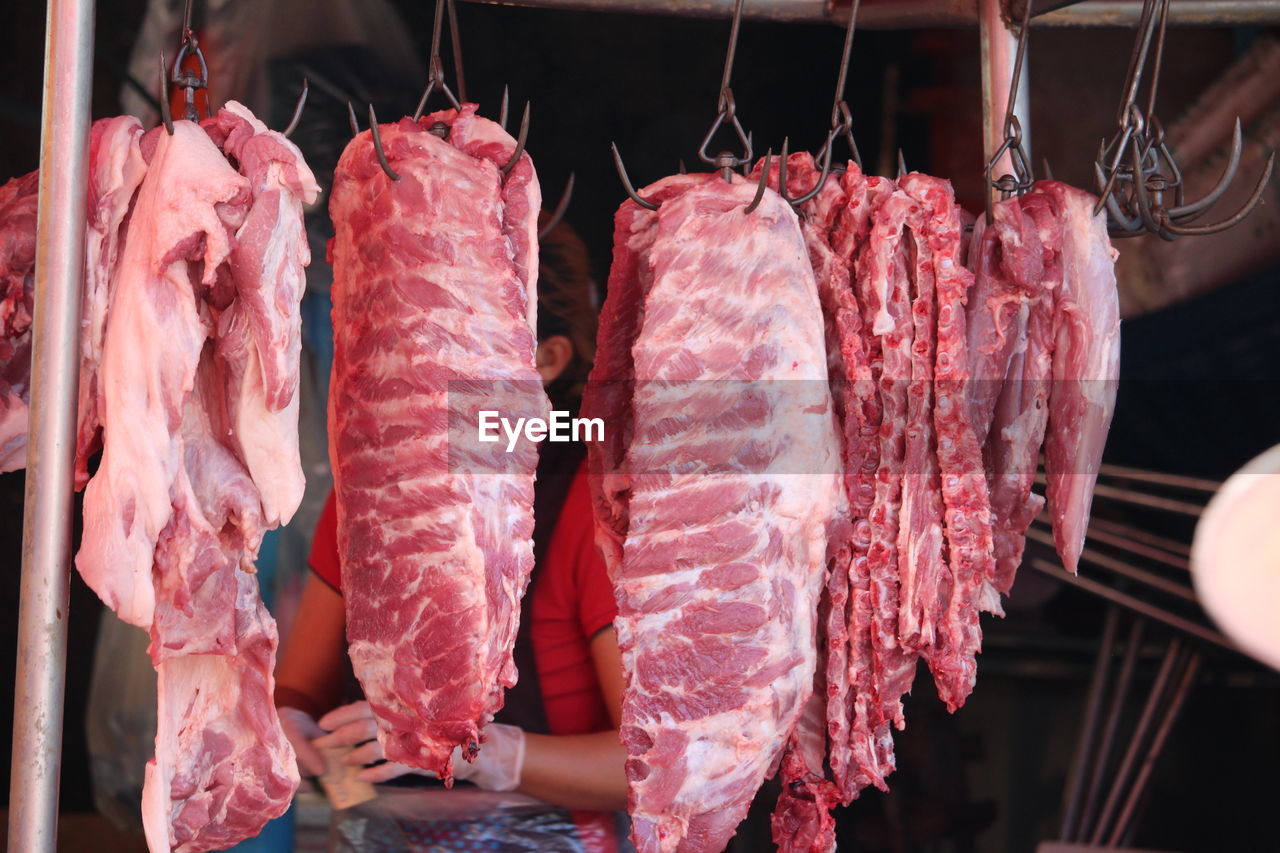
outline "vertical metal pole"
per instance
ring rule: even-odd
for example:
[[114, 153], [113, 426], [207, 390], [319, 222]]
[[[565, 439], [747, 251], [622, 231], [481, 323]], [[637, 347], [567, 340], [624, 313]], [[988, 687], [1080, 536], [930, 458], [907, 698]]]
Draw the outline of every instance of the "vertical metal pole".
[[[1004, 140], [1004, 117], [1007, 105], [1017, 47], [1017, 36], [1007, 24], [1002, 12], [1002, 0], [979, 0], [979, 22], [983, 101], [983, 165], [987, 164]], [[1022, 146], [1030, 161], [1031, 144], [1029, 106], [1029, 44], [1014, 106], [1014, 111], [1022, 127]], [[1013, 174], [1012, 159], [1006, 153], [998, 163], [994, 175]], [[995, 189], [987, 188], [992, 201], [999, 199]]]
[[32, 387], [24, 519], [23, 556], [8, 835], [8, 849], [25, 853], [51, 853], [55, 850], [63, 720], [69, 581], [72, 474], [78, 382], [79, 329], [83, 263], [94, 14], [93, 0], [48, 0], [33, 323]]

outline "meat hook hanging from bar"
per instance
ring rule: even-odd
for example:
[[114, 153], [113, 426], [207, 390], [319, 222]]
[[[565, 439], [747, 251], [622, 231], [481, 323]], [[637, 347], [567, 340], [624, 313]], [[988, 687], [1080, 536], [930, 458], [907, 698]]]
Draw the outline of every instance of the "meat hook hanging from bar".
[[[443, 94], [453, 109], [460, 110], [462, 102], [467, 101], [455, 0], [436, 0], [429, 66], [428, 83], [412, 115], [413, 121], [418, 122], [425, 111], [431, 95], [437, 91]], [[455, 75], [458, 87], [457, 95], [450, 89], [445, 79], [440, 51], [443, 32], [444, 16], [447, 9], [448, 14]], [[507, 175], [518, 161], [526, 146], [530, 117], [530, 104], [526, 103], [517, 137], [516, 148], [508, 160], [500, 169], [503, 175]], [[451, 128], [443, 122], [436, 122], [428, 130], [443, 139], [447, 139]], [[505, 86], [498, 124], [505, 128], [507, 109], [507, 92]], [[385, 161], [385, 155], [379, 150], [380, 160]]]
[[848, 144], [853, 161], [862, 169], [862, 160], [852, 130], [852, 115], [844, 96], [860, 0], [853, 0], [850, 9], [850, 15], [847, 26], [831, 113], [831, 128], [825, 143], [816, 159], [829, 159], [835, 139], [842, 136]]
[[[412, 116], [416, 123], [425, 111], [429, 99], [434, 92], [438, 91], [443, 94], [452, 108], [460, 109], [460, 100], [449, 87], [445, 79], [440, 52], [446, 4], [450, 7], [450, 19], [455, 71], [459, 84], [459, 91], [465, 99], [461, 69], [460, 43], [456, 25], [456, 14], [452, 8], [452, 0], [437, 0], [435, 9], [433, 30], [428, 69], [429, 71], [427, 85]], [[437, 132], [433, 126], [432, 131]]]
[[[744, 5], [744, 0], [736, 0], [719, 93], [716, 116], [701, 143], [698, 151], [699, 159], [718, 170], [726, 182], [732, 182], [731, 169], [750, 163], [753, 158], [751, 139], [744, 130], [736, 113], [736, 105], [730, 84]], [[718, 130], [725, 122], [729, 122], [743, 148], [743, 155], [737, 156], [726, 150], [713, 155], [707, 154], [707, 149]]]
[[[1206, 225], [1189, 224], [1216, 203], [1228, 189], [1238, 170], [1243, 143], [1239, 118], [1235, 122], [1228, 162], [1215, 186], [1202, 199], [1187, 203], [1182, 172], [1166, 142], [1163, 127], [1153, 112], [1167, 28], [1168, 0], [1145, 0], [1137, 37], [1125, 83], [1124, 96], [1117, 112], [1117, 135], [1101, 144], [1094, 168], [1100, 195], [1094, 214], [1107, 210], [1111, 235], [1119, 237], [1153, 233], [1170, 242], [1179, 236], [1212, 234], [1239, 224], [1259, 202], [1273, 172], [1275, 152], [1271, 151], [1263, 171], [1248, 200], [1236, 213], [1217, 223]], [[1155, 48], [1150, 70], [1145, 111], [1136, 104], [1154, 42]], [[1173, 205], [1167, 203], [1171, 193]]]
[[[787, 173], [789, 150], [789, 139], [784, 139], [780, 159], [778, 192], [795, 210], [816, 196], [821, 190], [831, 174], [834, 140], [842, 134], [848, 143], [854, 161], [861, 169], [861, 159], [852, 132], [852, 116], [844, 96], [844, 92], [860, 0], [854, 0], [851, 6], [837, 79], [831, 114], [831, 127], [815, 159], [822, 163], [819, 177], [811, 189], [797, 197], [790, 197], [787, 182]], [[764, 168], [768, 169], [767, 161]]]
[[[193, 0], [186, 0], [180, 38], [180, 48], [170, 69], [162, 50], [160, 56], [161, 78], [160, 107], [161, 119], [169, 135], [174, 133], [172, 113], [170, 102], [170, 92], [173, 85], [184, 88], [184, 105], [182, 119], [199, 122], [201, 118], [195, 99], [195, 91], [208, 89], [208, 66], [192, 28]], [[182, 66], [189, 56], [197, 61], [198, 70], [188, 70]]]
[[[984, 174], [989, 185], [1000, 192], [1001, 199], [1007, 199], [1015, 195], [1021, 196], [1030, 190], [1035, 180], [1032, 164], [1023, 147], [1022, 127], [1015, 111], [1015, 106], [1025, 60], [1026, 49], [1030, 28], [1029, 24], [1034, 0], [1025, 0], [1004, 120], [1004, 140], [987, 162]], [[997, 178], [992, 176], [1005, 153], [1009, 154], [1012, 171]], [[988, 192], [987, 216], [990, 221], [992, 198]]]
[[[734, 169], [740, 167], [749, 168], [753, 158], [752, 137], [744, 129], [736, 113], [736, 105], [730, 84], [745, 0], [736, 0], [732, 17], [731, 30], [725, 58], [717, 107], [717, 115], [701, 142], [698, 151], [699, 159], [716, 169], [727, 184], [732, 182]], [[706, 152], [716, 133], [726, 121], [730, 124], [743, 148], [743, 153], [739, 156], [726, 149], [713, 156]], [[615, 165], [629, 197], [638, 204], [649, 210], [657, 210], [658, 206], [640, 197], [631, 182], [616, 143], [610, 143]], [[763, 197], [763, 186], [768, 183], [768, 168], [762, 170], [755, 199], [745, 208], [746, 212], [754, 211]]]

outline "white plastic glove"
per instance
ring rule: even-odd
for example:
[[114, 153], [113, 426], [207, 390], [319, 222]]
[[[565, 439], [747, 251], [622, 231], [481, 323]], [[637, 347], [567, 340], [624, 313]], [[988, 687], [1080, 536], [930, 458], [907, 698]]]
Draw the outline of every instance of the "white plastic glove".
[[[451, 757], [454, 778], [471, 782], [484, 790], [503, 792], [514, 790], [520, 782], [525, 756], [525, 733], [517, 727], [493, 723], [484, 728], [484, 741], [474, 763], [463, 759], [461, 748], [455, 748]], [[317, 747], [355, 747], [344, 758], [345, 763], [357, 766], [367, 765], [386, 758], [378, 741], [376, 720], [367, 702], [361, 701], [335, 709], [319, 719], [319, 727], [331, 732], [316, 740]], [[362, 770], [356, 777], [362, 781], [379, 783], [407, 774], [435, 776], [432, 772], [393, 762], [388, 762]]]
[[462, 758], [461, 748], [455, 748], [452, 758], [452, 767], [455, 778], [471, 782], [483, 790], [498, 792], [512, 791], [520, 785], [525, 757], [525, 733], [519, 727], [490, 722], [483, 730], [483, 742], [473, 763]]
[[325, 760], [312, 741], [326, 733], [307, 712], [291, 707], [282, 707], [277, 710], [283, 732], [295, 751], [300, 775], [306, 777], [317, 777], [324, 774], [326, 767]]

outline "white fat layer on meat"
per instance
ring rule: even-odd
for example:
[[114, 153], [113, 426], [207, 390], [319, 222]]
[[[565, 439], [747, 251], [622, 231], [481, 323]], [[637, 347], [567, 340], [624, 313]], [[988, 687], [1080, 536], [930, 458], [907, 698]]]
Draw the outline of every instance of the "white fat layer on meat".
[[[833, 511], [844, 508], [839, 441], [828, 388], [823, 324], [812, 272], [794, 215], [778, 195], [768, 190], [759, 209], [747, 218], [738, 206], [720, 214], [696, 208], [702, 196], [713, 199], [724, 190], [719, 181], [666, 201], [656, 216], [667, 226], [648, 260], [655, 274], [646, 302], [681, 300], [686, 310], [674, 321], [643, 324], [636, 343], [635, 434], [627, 462], [631, 472], [630, 530], [619, 580], [623, 609], [617, 624], [630, 679], [623, 723], [650, 732], [676, 728], [690, 740], [678, 764], [686, 770], [672, 805], [660, 814], [645, 813], [645, 788], [659, 781], [669, 768], [651, 765], [648, 779], [631, 783], [640, 819], [660, 824], [661, 850], [676, 850], [692, 819], [745, 812], [742, 789], [754, 791], [773, 768], [812, 691], [816, 659], [816, 606], [826, 562], [826, 526]], [[643, 653], [679, 652], [678, 643], [698, 641], [675, 631], [674, 622], [700, 605], [729, 602], [758, 604], [771, 613], [759, 627], [727, 635], [734, 644], [767, 650], [760, 667], [785, 665], [770, 685], [750, 688], [744, 704], [689, 720], [664, 707], [663, 694], [647, 694], [636, 675], [636, 658]], [[688, 551], [668, 571], [639, 577], [627, 571], [634, 550], [710, 533], [736, 519], [758, 521], [749, 554], [764, 554], [773, 532], [782, 549], [777, 565], [767, 565], [754, 581], [731, 591], [709, 589], [699, 581], [719, 564]], [[655, 424], [674, 413], [720, 411], [741, 400], [745, 382], [788, 382], [783, 400], [769, 407], [764, 424], [751, 428], [709, 423], [704, 415], [683, 419], [671, 435], [654, 434]], [[747, 497], [709, 522], [670, 525], [652, 503], [667, 494], [688, 492], [691, 500], [711, 482], [723, 493], [759, 489], [769, 506]], [[735, 358], [688, 373], [679, 355], [686, 349], [696, 355], [736, 332], [771, 345], [754, 376]], [[763, 471], [747, 471], [729, 458], [730, 473], [704, 473], [708, 453], [731, 458], [729, 449], [764, 440], [774, 451]], [[630, 608], [685, 582], [693, 587], [679, 601], [653, 614]], [[744, 206], [754, 193], [750, 185], [736, 184], [732, 191]], [[724, 229], [723, 240], [711, 241], [703, 232], [710, 222]], [[678, 470], [667, 483], [645, 474]], [[678, 229], [665, 221], [680, 216]], [[734, 326], [743, 316], [756, 322]], [[681, 690], [667, 688], [673, 702]], [[696, 701], [700, 690], [683, 691]]]
[[126, 623], [150, 628], [155, 602], [151, 573], [156, 539], [172, 515], [169, 487], [181, 462], [179, 444], [169, 430], [194, 382], [195, 369], [207, 330], [198, 313], [186, 260], [157, 267], [172, 248], [194, 235], [205, 235], [204, 284], [212, 284], [216, 269], [231, 252], [227, 231], [214, 206], [246, 190], [246, 182], [230, 166], [202, 129], [189, 122], [175, 122], [173, 136], [161, 133], [131, 221], [107, 325], [100, 378], [103, 389], [103, 422], [129, 426], [107, 432], [100, 469], [84, 492], [85, 534], [76, 564], [85, 580]]

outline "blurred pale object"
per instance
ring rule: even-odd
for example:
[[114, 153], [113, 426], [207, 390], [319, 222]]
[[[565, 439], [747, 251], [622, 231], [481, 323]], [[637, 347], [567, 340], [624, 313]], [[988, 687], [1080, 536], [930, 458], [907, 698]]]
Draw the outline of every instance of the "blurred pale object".
[[1192, 552], [1193, 579], [1201, 604], [1222, 629], [1244, 651], [1280, 670], [1280, 557], [1280, 444], [1251, 461], [1226, 481], [1208, 505], [1196, 529]]

